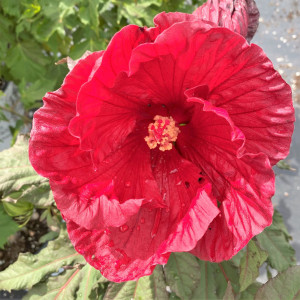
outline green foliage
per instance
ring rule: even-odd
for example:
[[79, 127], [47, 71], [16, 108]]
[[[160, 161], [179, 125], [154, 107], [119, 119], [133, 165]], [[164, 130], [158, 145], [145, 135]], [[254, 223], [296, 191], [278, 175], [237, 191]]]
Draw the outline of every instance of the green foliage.
[[40, 208], [50, 206], [53, 202], [53, 198], [48, 181], [48, 180], [37, 174], [30, 164], [28, 156], [28, 138], [20, 135], [15, 144], [12, 148], [5, 150], [0, 153], [0, 167], [1, 171], [0, 176], [0, 195], [6, 209], [11, 212], [11, 216], [15, 216], [22, 215], [22, 208], [24, 208], [24, 214], [27, 214], [30, 209], [32, 211], [33, 207]]
[[240, 291], [244, 291], [248, 286], [252, 284], [259, 275], [259, 269], [261, 265], [265, 262], [269, 254], [265, 251], [261, 250], [258, 246], [254, 241], [250, 241], [247, 246], [243, 257], [242, 258], [240, 267], [241, 269], [240, 280]]
[[11, 265], [4, 271], [0, 273], [0, 290], [4, 289], [9, 291], [12, 289], [28, 289], [43, 280], [52, 273], [58, 271], [62, 267], [75, 263], [81, 263], [85, 261], [74, 249], [68, 240], [66, 231], [62, 231], [60, 237], [53, 241], [49, 242], [46, 248], [42, 249], [39, 253], [34, 255], [30, 253], [21, 253], [17, 261]]
[[234, 292], [231, 284], [229, 280], [228, 284], [225, 294], [223, 298], [223, 300], [233, 300], [235, 299], [234, 294]]
[[288, 163], [283, 160], [282, 160], [280, 161], [275, 165], [278, 167], [278, 168], [286, 170], [295, 171], [297, 170], [293, 168], [288, 164]]
[[277, 275], [276, 277], [270, 280], [258, 290], [255, 300], [265, 299], [263, 300], [272, 300], [283, 299], [285, 300], [300, 299], [300, 266], [291, 267], [282, 273]]
[[19, 227], [18, 227], [17, 223], [13, 221], [13, 219], [6, 214], [4, 210], [2, 205], [0, 203], [0, 229], [1, 227], [0, 234], [0, 248], [4, 248], [2, 247], [6, 244], [8, 237], [12, 235], [17, 232]]
[[31, 216], [33, 212], [34, 207], [31, 203], [23, 201], [19, 201], [15, 203], [5, 202], [3, 202], [3, 205], [4, 209], [9, 216], [14, 217], [16, 221], [21, 225], [19, 226], [24, 226], [29, 221]]
[[146, 276], [141, 278], [137, 281], [131, 281], [123, 283], [111, 283], [109, 284], [103, 299], [106, 300], [113, 300], [134, 299], [138, 300], [159, 299], [169, 299], [168, 293], [166, 289], [166, 282], [165, 282], [163, 269], [161, 266], [157, 266], [151, 276]]
[[190, 254], [186, 253], [172, 253], [165, 269], [165, 274], [167, 283], [170, 287], [171, 291], [180, 299], [220, 299], [224, 296], [227, 286], [227, 282], [230, 280], [233, 285], [238, 289], [239, 271], [231, 261], [220, 263], [219, 264], [202, 261]]
[[282, 218], [276, 210], [274, 213], [273, 222], [271, 226], [267, 228], [260, 234], [256, 238], [258, 243], [260, 247], [268, 253], [268, 257], [267, 261], [271, 267], [275, 269], [279, 272], [285, 271], [288, 267], [295, 265], [296, 260], [295, 257], [295, 251], [289, 243], [290, 237], [288, 234]]
[[80, 265], [76, 267], [73, 262], [74, 267], [70, 269], [66, 269], [58, 275], [50, 276], [47, 281], [39, 283], [33, 287], [27, 295], [22, 299], [27, 300], [38, 300], [42, 299], [46, 300], [57, 299], [69, 299], [71, 300], [76, 299], [80, 300], [97, 299], [97, 285], [100, 278], [102, 277], [100, 272], [87, 264], [83, 266]]

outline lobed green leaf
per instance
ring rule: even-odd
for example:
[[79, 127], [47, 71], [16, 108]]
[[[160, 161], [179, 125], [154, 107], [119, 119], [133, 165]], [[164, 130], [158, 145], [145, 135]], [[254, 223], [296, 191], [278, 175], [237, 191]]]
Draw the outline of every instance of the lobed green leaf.
[[109, 284], [103, 300], [122, 300], [126, 299], [145, 300], [155, 299], [156, 300], [165, 300], [169, 299], [169, 295], [166, 289], [166, 284], [164, 276], [163, 267], [158, 265], [151, 276], [146, 276], [141, 278], [137, 281], [131, 281], [120, 283], [114, 283], [112, 282]]
[[0, 234], [0, 248], [4, 248], [2, 247], [6, 244], [8, 237], [12, 235], [17, 232], [19, 228], [17, 223], [13, 221], [13, 219], [5, 213], [5, 212], [1, 203], [0, 204], [0, 229], [1, 227]]
[[0, 194], [3, 201], [14, 203], [18, 201], [26, 202], [32, 209], [32, 204], [39, 207], [48, 206], [52, 204], [54, 200], [49, 185], [48, 180], [37, 174], [29, 162], [28, 153], [28, 139], [24, 136], [19, 136], [15, 144], [12, 148], [0, 152]]
[[223, 300], [234, 300], [235, 298], [234, 296], [234, 292], [231, 284], [229, 280], [225, 294], [223, 298]]
[[164, 269], [167, 283], [170, 287], [171, 291], [177, 295], [180, 299], [222, 299], [225, 293], [228, 281], [231, 281], [235, 291], [239, 292], [239, 279], [238, 270], [231, 261], [223, 262], [218, 264], [200, 260], [194, 256], [188, 253], [172, 253], [167, 264]]
[[255, 242], [251, 240], [248, 244], [245, 251], [244, 255], [241, 260], [241, 264], [240, 267], [241, 269], [239, 283], [240, 281], [240, 291], [243, 291], [254, 282], [259, 275], [259, 269], [261, 265], [265, 262], [268, 256], [268, 253], [259, 248], [259, 247]]
[[41, 250], [38, 254], [24, 253], [20, 254], [17, 261], [0, 273], [0, 289], [10, 291], [13, 289], [28, 289], [44, 279], [52, 273], [58, 271], [61, 267], [69, 265], [75, 262], [80, 263], [85, 261], [82, 256], [76, 252], [71, 244], [68, 240], [66, 232], [62, 231], [60, 237], [55, 240], [48, 243], [47, 247]]
[[280, 299], [289, 300], [300, 299], [300, 266], [294, 266], [281, 273], [280, 273], [274, 278], [268, 281], [267, 283], [260, 287], [255, 297], [255, 300], [262, 300], [260, 299], [269, 300], [275, 300]]
[[268, 227], [260, 234], [255, 237], [259, 246], [268, 253], [268, 260], [267, 260], [271, 267], [275, 269], [279, 272], [285, 271], [288, 267], [295, 265], [296, 260], [295, 257], [295, 251], [292, 247], [289, 242], [290, 237], [288, 234], [282, 218], [279, 213], [275, 211], [272, 226]]

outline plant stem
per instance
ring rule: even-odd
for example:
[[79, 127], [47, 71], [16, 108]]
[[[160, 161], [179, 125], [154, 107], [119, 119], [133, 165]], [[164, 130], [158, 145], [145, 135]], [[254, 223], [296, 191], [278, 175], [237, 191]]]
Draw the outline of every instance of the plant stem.
[[24, 123], [26, 124], [30, 124], [32, 121], [31, 119], [19, 113], [8, 107], [0, 106], [0, 110], [2, 110], [8, 112], [21, 118]]

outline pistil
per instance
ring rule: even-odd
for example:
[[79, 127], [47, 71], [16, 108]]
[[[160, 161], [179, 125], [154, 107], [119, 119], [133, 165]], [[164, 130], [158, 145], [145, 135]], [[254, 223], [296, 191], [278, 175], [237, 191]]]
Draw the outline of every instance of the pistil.
[[149, 135], [144, 139], [151, 150], [159, 146], [159, 150], [164, 151], [172, 149], [173, 144], [177, 139], [177, 137], [180, 131], [172, 117], [164, 117], [157, 114], [154, 118], [155, 123], [150, 123], [148, 127], [148, 131]]

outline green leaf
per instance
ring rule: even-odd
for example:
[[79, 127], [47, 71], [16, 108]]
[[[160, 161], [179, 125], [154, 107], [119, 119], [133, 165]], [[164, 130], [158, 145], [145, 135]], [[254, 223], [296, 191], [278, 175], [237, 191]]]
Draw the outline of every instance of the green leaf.
[[290, 165], [283, 160], [282, 160], [280, 161], [275, 165], [278, 167], [278, 168], [286, 170], [295, 171], [296, 171], [296, 169], [291, 167]]
[[98, 280], [102, 277], [102, 276], [99, 270], [97, 270], [87, 263], [80, 272], [80, 284], [79, 288], [76, 293], [77, 300], [78, 299], [84, 300], [93, 299], [92, 297], [93, 291], [97, 285]]
[[99, 270], [94, 269], [93, 267], [87, 264], [81, 268], [81, 266], [70, 269], [65, 270], [58, 275], [50, 276], [46, 281], [36, 284], [23, 299], [26, 300], [69, 300], [67, 299], [74, 300], [85, 300], [92, 299], [90, 300], [98, 299], [97, 294], [97, 288], [99, 284], [98, 282], [100, 278], [103, 278]]
[[134, 296], [135, 289], [137, 284], [137, 282], [133, 281], [129, 281], [127, 282], [119, 283], [115, 283], [111, 282], [108, 286], [107, 290], [103, 299], [104, 300], [117, 300], [132, 299]]
[[[199, 284], [207, 287], [208, 293], [211, 291], [212, 282], [205, 280], [205, 277], [201, 278], [201, 268], [200, 264], [205, 262], [200, 262], [199, 265], [198, 259], [194, 256], [190, 254], [186, 253], [172, 253], [165, 268], [165, 274], [167, 282], [174, 293], [181, 299], [191, 299], [194, 292], [197, 288]], [[209, 274], [206, 276], [210, 277]]]
[[24, 136], [19, 136], [15, 144], [12, 148], [0, 152], [0, 167], [1, 171], [0, 176], [0, 193], [4, 202], [14, 202], [22, 200], [33, 204], [37, 206], [47, 206], [53, 204], [53, 197], [49, 185], [48, 180], [37, 174], [30, 164], [28, 156], [28, 139]]
[[75, 251], [68, 239], [65, 231], [62, 231], [60, 236], [58, 239], [49, 242], [46, 248], [42, 249], [39, 253], [34, 255], [30, 253], [21, 253], [19, 256], [17, 261], [0, 273], [0, 289], [4, 289], [9, 291], [12, 289], [28, 289], [52, 273], [58, 271], [59, 268], [69, 265], [75, 262], [79, 263], [84, 262], [83, 257]]
[[261, 283], [256, 282], [252, 284], [247, 288], [247, 289], [240, 294], [240, 298], [238, 299], [245, 300], [254, 300], [256, 294], [258, 290], [262, 285]]
[[[58, 298], [64, 290], [72, 281], [77, 279], [79, 269], [75, 269], [66, 270], [60, 274], [56, 276], [50, 276], [44, 283], [43, 281], [35, 285], [23, 298], [23, 300], [53, 300]], [[74, 297], [70, 299], [74, 300]]]
[[135, 24], [139, 26], [153, 26], [153, 18], [157, 12], [157, 11], [151, 8], [152, 5], [159, 6], [161, 5], [161, 1], [155, 0], [150, 0], [141, 2], [124, 1], [120, 2], [116, 1], [118, 5], [118, 18], [117, 22], [119, 23], [122, 17], [123, 17], [131, 24]]
[[4, 17], [6, 16], [1, 15], [0, 20], [0, 29], [1, 27], [0, 36], [0, 59], [3, 60], [5, 59], [6, 54], [9, 44], [12, 48], [14, 46], [15, 40], [15, 39], [12, 33], [14, 27], [12, 26], [14, 25], [10, 18]]
[[237, 290], [238, 288], [238, 271], [231, 262], [224, 262], [220, 264], [212, 263], [200, 260], [194, 256], [188, 253], [172, 253], [167, 264], [164, 269], [167, 283], [170, 287], [171, 291], [177, 295], [180, 299], [219, 299], [223, 297], [227, 286], [227, 280], [232, 280], [235, 284]]
[[241, 267], [240, 265], [241, 270], [240, 275], [240, 291], [244, 291], [247, 287], [253, 283], [259, 275], [259, 269], [260, 267], [267, 258], [268, 257], [268, 253], [259, 248], [257, 244], [253, 241], [251, 239], [247, 246], [246, 251], [243, 256], [241, 262]]
[[265, 229], [262, 233], [256, 236], [257, 241], [260, 247], [268, 253], [268, 262], [271, 266], [273, 268], [280, 272], [284, 271], [289, 267], [294, 265], [296, 260], [295, 257], [295, 251], [292, 247], [289, 242], [289, 237], [286, 230], [283, 220], [276, 211], [273, 218], [273, 224]]
[[12, 218], [6, 214], [1, 203], [0, 204], [0, 229], [1, 227], [0, 234], [0, 248], [4, 249], [3, 248], [3, 246], [6, 244], [8, 237], [14, 234], [18, 231], [19, 228], [16, 222], [14, 222]]
[[3, 202], [3, 206], [7, 214], [12, 217], [17, 218], [18, 223], [22, 226], [23, 226], [29, 221], [31, 216], [33, 212], [34, 207], [31, 203], [23, 201], [19, 201], [15, 203], [5, 202]]
[[99, 41], [92, 39], [87, 39], [89, 40], [85, 40], [71, 47], [70, 53], [70, 57], [75, 60], [76, 59], [80, 58], [86, 51], [92, 51], [90, 52], [96, 51], [103, 48], [103, 41]]
[[42, 99], [42, 98], [48, 90], [49, 91], [53, 90], [55, 85], [55, 80], [51, 79], [48, 79], [42, 78], [38, 80], [37, 80], [32, 84], [31, 85], [23, 84], [19, 85], [19, 89], [21, 96], [21, 100], [23, 104], [24, 104], [26, 108], [31, 107], [35, 104], [36, 101]]
[[270, 280], [259, 289], [255, 297], [256, 300], [262, 300], [260, 299], [269, 300], [285, 299], [284, 300], [300, 299], [300, 266], [295, 266], [288, 269], [284, 272], [280, 273], [274, 278]]
[[18, 81], [25, 77], [28, 82], [33, 82], [37, 80], [43, 76], [46, 71], [44, 67], [48, 62], [48, 58], [43, 53], [41, 48], [38, 44], [33, 41], [28, 41], [24, 42], [20, 42], [13, 47], [8, 50], [6, 63], [10, 71], [11, 75], [15, 77]]
[[166, 289], [166, 285], [164, 277], [162, 267], [158, 265], [151, 276], [146, 276], [141, 278], [137, 281], [130, 281], [122, 283], [114, 283], [112, 282], [109, 284], [103, 300], [122, 300], [126, 299], [145, 300], [156, 299], [160, 300], [169, 299], [169, 295]]
[[30, 3], [25, 3], [24, 5], [26, 8], [21, 17], [21, 19], [24, 18], [28, 18], [28, 19], [32, 18], [32, 17], [40, 12], [41, 8], [37, 0], [35, 0]]
[[166, 290], [166, 284], [165, 280], [162, 266], [158, 265], [151, 276], [147, 276], [143, 277], [138, 280], [134, 298], [135, 300], [162, 299], [160, 300], [168, 299], [168, 293]]
[[81, 21], [84, 25], [89, 25], [89, 27], [93, 29], [96, 33], [98, 31], [99, 21], [99, 15], [98, 11], [99, 1], [97, 0], [88, 0], [87, 6], [84, 6], [80, 7], [78, 15]]
[[[240, 289], [239, 280], [239, 269], [236, 265], [233, 257], [233, 259], [228, 261], [224, 261], [218, 264], [222, 272], [222, 275], [225, 277], [226, 281], [230, 281], [233, 288], [236, 293], [238, 293]], [[238, 255], [234, 256], [237, 257], [237, 256]], [[218, 284], [217, 287], [219, 286]]]
[[5, 14], [16, 17], [20, 17], [21, 9], [21, 1], [19, 0], [1, 0], [1, 7], [3, 10]]
[[235, 299], [233, 289], [231, 284], [229, 280], [228, 284], [225, 294], [223, 298], [223, 300], [233, 300]]
[[9, 126], [9, 129], [11, 133], [12, 138], [11, 145], [12, 146], [14, 145], [21, 129], [24, 125], [24, 124], [23, 120], [17, 120], [16, 124], [14, 125], [16, 126]]
[[275, 209], [274, 211], [273, 218], [272, 228], [277, 229], [283, 232], [285, 235], [287, 241], [292, 239], [292, 238], [288, 232], [288, 231], [285, 225], [284, 220], [280, 213]]
[[45, 234], [39, 239], [39, 243], [41, 243], [42, 244], [51, 240], [53, 240], [57, 238], [59, 234], [60, 233], [55, 231], [51, 231]]

